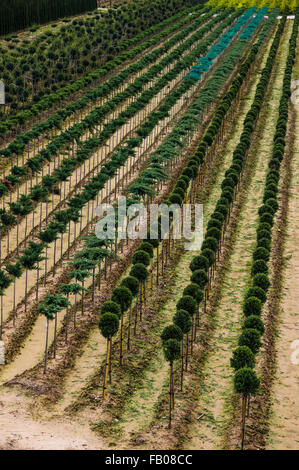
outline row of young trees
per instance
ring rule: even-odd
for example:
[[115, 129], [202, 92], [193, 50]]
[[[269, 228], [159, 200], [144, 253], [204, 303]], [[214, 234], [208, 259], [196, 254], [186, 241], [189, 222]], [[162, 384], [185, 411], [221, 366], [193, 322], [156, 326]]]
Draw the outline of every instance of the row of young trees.
[[23, 29], [27, 28], [33, 24], [41, 24], [61, 18], [65, 16], [70, 16], [92, 10], [97, 8], [97, 0], [42, 0], [30, 0], [25, 2], [22, 0], [13, 0], [2, 5], [1, 8], [0, 35], [6, 34]]
[[[193, 66], [188, 76], [200, 81], [202, 73], [206, 73], [212, 66], [215, 59], [228, 47], [231, 42], [239, 32], [250, 19], [257, 9], [252, 8], [244, 12], [244, 13], [236, 22], [220, 39], [209, 51], [207, 55], [199, 59], [199, 65]], [[244, 30], [249, 33], [248, 38], [254, 32], [264, 17], [264, 12], [259, 11], [247, 26]]]
[[138, 1], [120, 5], [118, 9], [111, 9], [98, 20], [93, 21], [93, 26], [80, 26], [81, 20], [75, 25], [71, 24], [61, 28], [60, 34], [53, 38], [48, 38], [42, 45], [36, 40], [36, 45], [23, 46], [21, 51], [7, 51], [1, 54], [0, 65], [0, 71], [1, 77], [7, 85], [6, 101], [7, 105], [3, 108], [12, 116], [19, 110], [27, 110], [33, 103], [37, 103], [46, 95], [54, 93], [60, 88], [75, 81], [111, 59], [128, 48], [129, 44], [123, 41], [127, 38], [136, 40], [136, 35], [181, 9], [194, 4], [193, 0], [187, 0], [187, 4], [181, 0], [153, 0], [138, 0]]
[[[146, 297], [146, 289], [144, 283], [149, 274], [146, 271], [140, 264], [144, 264], [147, 268], [153, 255], [153, 250], [150, 245], [157, 246], [157, 240], [152, 240], [151, 243], [143, 243], [139, 249], [133, 256], [133, 264], [139, 265], [133, 267], [131, 272], [129, 278], [123, 281], [122, 285], [127, 284], [133, 291], [133, 297], [137, 295], [139, 291], [141, 293], [140, 304], [140, 316], [142, 313], [142, 305]], [[152, 162], [148, 169], [143, 172], [127, 190], [130, 196], [127, 200], [127, 204], [133, 204], [137, 202], [141, 199], [154, 194], [154, 189], [150, 186], [155, 186], [162, 180], [167, 178], [166, 174], [161, 163]], [[105, 375], [105, 379], [104, 390], [106, 390], [108, 374], [111, 380], [111, 340], [112, 336], [108, 336], [107, 352], [108, 356], [107, 363], [109, 370]], [[79, 271], [80, 281], [89, 276], [94, 267], [92, 262], [88, 267], [85, 260], [85, 269]], [[121, 352], [120, 363], [123, 364], [123, 314], [126, 310], [122, 309], [120, 317], [121, 321]], [[107, 332], [111, 335], [111, 328], [106, 325], [104, 316], [104, 322], [101, 326], [104, 336]], [[104, 314], [108, 305], [110, 309], [109, 314], [114, 313], [113, 306], [110, 302], [104, 304], [103, 309]], [[118, 330], [118, 324], [114, 318], [110, 316], [110, 320], [115, 328], [115, 335]], [[133, 139], [135, 145], [140, 145], [140, 139]], [[130, 334], [131, 328], [129, 327], [128, 345], [130, 345]], [[137, 323], [137, 309], [135, 315], [135, 330]], [[135, 277], [141, 285], [137, 289]], [[41, 313], [44, 312], [43, 301], [41, 304]], [[68, 291], [67, 285], [63, 286], [64, 292]], [[119, 163], [120, 154], [119, 149], [117, 155]], [[55, 315], [48, 318], [57, 320]], [[131, 325], [131, 311], [129, 324]], [[46, 349], [48, 345], [48, 341], [46, 339]], [[78, 254], [79, 258], [81, 258], [81, 253]], [[47, 323], [47, 332], [48, 330], [48, 321]], [[80, 288], [84, 289], [84, 285]], [[45, 358], [48, 356], [46, 352]], [[169, 106], [172, 106], [170, 101]], [[150, 128], [147, 132], [150, 133]], [[49, 336], [46, 333], [46, 338]]]
[[[132, 155], [133, 149], [141, 145], [142, 141], [150, 134], [159, 121], [163, 120], [167, 116], [169, 111], [180, 98], [183, 95], [192, 87], [194, 81], [191, 79], [183, 84], [168, 95], [162, 105], [150, 114], [145, 122], [137, 131], [139, 137], [129, 139], [126, 147], [119, 149], [116, 154], [112, 156], [111, 160], [104, 164], [100, 171], [85, 188], [81, 194], [76, 194], [68, 203], [71, 207], [74, 203], [78, 210], [82, 209], [87, 202], [86, 197], [88, 197], [88, 201], [93, 198], [89, 194], [89, 187], [93, 188], [96, 184], [99, 192], [104, 187], [107, 180], [114, 176], [119, 168], [124, 165], [128, 158]], [[1, 217], [2, 223], [18, 224], [22, 215], [28, 215], [32, 209], [32, 195], [35, 203], [42, 201], [52, 191], [54, 186], [60, 181], [62, 182], [66, 180], [74, 168], [80, 163], [90, 158], [91, 151], [103, 143], [103, 138], [109, 138], [124, 122], [120, 116], [113, 121], [111, 121], [105, 126], [107, 131], [105, 136], [105, 128], [102, 130], [100, 138], [91, 138], [84, 142], [83, 146], [78, 152], [78, 160], [66, 158], [63, 166], [56, 169], [52, 175], [47, 175], [43, 177], [43, 185], [37, 185], [33, 187], [31, 193], [26, 196], [22, 196], [19, 203], [12, 203], [10, 212], [2, 211]], [[221, 25], [215, 32], [211, 34], [207, 40], [183, 59], [177, 62], [176, 66], [156, 83], [150, 90], [146, 90], [138, 99], [123, 112], [124, 116], [132, 116], [146, 105], [149, 100], [171, 80], [189, 65], [201, 51], [205, 50], [219, 32], [223, 29], [225, 25]], [[52, 229], [52, 223], [56, 226], [55, 222], [51, 222], [46, 231], [48, 234]], [[203, 31], [198, 31], [199, 37], [203, 35]], [[57, 218], [57, 213], [53, 218]], [[232, 21], [231, 18], [226, 21]]]
[[[176, 47], [174, 46], [195, 30], [213, 14], [204, 15], [200, 13], [194, 15], [194, 22], [187, 28], [165, 43], [164, 49], [158, 49], [148, 54], [135, 64], [130, 66], [118, 75], [96, 89], [86, 97], [71, 105], [65, 111], [60, 111], [45, 122], [35, 126], [32, 130], [19, 136], [4, 149], [0, 150], [2, 156], [11, 159], [11, 167], [10, 174], [6, 174], [5, 178], [9, 181], [9, 188], [0, 182], [0, 192], [2, 196], [6, 194], [19, 184], [27, 175], [31, 177], [41, 170], [43, 163], [49, 161], [75, 142], [80, 143], [80, 139], [89, 131], [98, 133], [97, 126], [104, 122], [105, 118], [127, 100], [130, 104], [134, 97], [139, 95], [148, 84], [152, 84], [157, 77], [163, 70], [181, 57], [197, 41], [208, 31], [208, 27], [201, 29], [188, 40]], [[45, 132], [61, 129], [63, 121], [69, 117], [75, 112], [76, 114], [91, 101], [95, 101], [100, 98], [108, 97], [113, 91], [118, 89], [125, 79], [132, 73], [136, 73], [144, 68], [147, 70], [139, 76], [123, 90], [115, 94], [102, 105], [95, 108], [83, 119], [70, 127], [65, 131], [50, 139], [49, 143], [45, 147]], [[22, 155], [24, 161], [24, 154], [32, 141], [37, 139], [37, 154], [33, 153], [33, 157], [27, 159], [23, 166], [13, 166], [13, 156]], [[157, 63], [158, 59], [172, 48], [174, 50]], [[106, 138], [104, 134], [106, 124], [101, 131], [102, 139]], [[119, 117], [127, 116], [127, 109]], [[138, 99], [143, 100], [145, 92]], [[196, 20], [197, 15], [202, 17]], [[155, 63], [149, 68], [151, 62]], [[40, 143], [42, 148], [40, 151]]]
[[[225, 178], [221, 184], [222, 193], [208, 222], [207, 229], [201, 249], [201, 253], [193, 258], [190, 265], [192, 273], [190, 281], [177, 305], [177, 311], [174, 317], [174, 323], [166, 328], [162, 334], [163, 346], [167, 348], [167, 341], [171, 341], [173, 351], [177, 351], [174, 355], [172, 360], [180, 358], [179, 347], [182, 344], [181, 388], [182, 388], [184, 368], [184, 345], [183, 338], [186, 337], [185, 354], [187, 359], [189, 349], [188, 345], [190, 331], [191, 352], [193, 342], [196, 336], [196, 329], [199, 324], [199, 305], [204, 299], [204, 311], [206, 306], [206, 301], [209, 297], [209, 292], [224, 238], [224, 233], [230, 216], [231, 206], [234, 200], [251, 140], [250, 140], [254, 127], [253, 123], [247, 124], [245, 119], [244, 128], [240, 142], [234, 154], [233, 165], [225, 172]], [[223, 136], [223, 125], [225, 118], [243, 83], [255, 59], [261, 43], [259, 41], [253, 47], [246, 61], [242, 66], [238, 75], [234, 80], [229, 91], [218, 108], [212, 121], [196, 151], [190, 160], [186, 169], [183, 174], [190, 177], [195, 174], [195, 168], [200, 167], [200, 181], [204, 176], [206, 169], [206, 163], [209, 147], [214, 152], [213, 146], [217, 143], [217, 136]], [[275, 40], [268, 59], [268, 67], [264, 70], [263, 77], [258, 87], [255, 100], [249, 113], [254, 114], [253, 122], [256, 121], [262, 102], [266, 85], [269, 79], [270, 62], [273, 66], [273, 55], [279, 43], [279, 39], [283, 29], [283, 23]], [[246, 384], [249, 388], [245, 392], [245, 385], [241, 391], [240, 376], [246, 372], [242, 370], [236, 374], [235, 384], [239, 393], [255, 393], [255, 386], [258, 381], [255, 375], [251, 376], [252, 382]], [[173, 194], [170, 198], [171, 202], [182, 203], [184, 198], [183, 193], [186, 189], [186, 182], [180, 178], [176, 184]], [[269, 25], [273, 26], [276, 14], [271, 16]], [[171, 421], [172, 398], [170, 402], [170, 425]], [[171, 380], [170, 391], [173, 396], [172, 384], [173, 380]], [[173, 367], [171, 363], [171, 378], [173, 375]], [[261, 36], [265, 39], [265, 30]], [[176, 348], [173, 347], [176, 341]], [[167, 359], [170, 354], [166, 354]]]
[[149, 39], [126, 53], [121, 55], [116, 59], [110, 63], [106, 64], [105, 67], [93, 72], [92, 76], [93, 82], [88, 81], [90, 77], [80, 80], [80, 89], [77, 88], [77, 83], [70, 85], [65, 92], [61, 90], [54, 96], [44, 102], [32, 107], [26, 114], [19, 113], [15, 118], [20, 120], [19, 124], [23, 124], [31, 117], [37, 113], [44, 112], [55, 104], [59, 106], [58, 100], [66, 99], [69, 92], [74, 93], [89, 87], [92, 83], [92, 90], [87, 91], [84, 95], [53, 114], [49, 118], [44, 121], [34, 125], [30, 131], [19, 134], [13, 142], [5, 148], [5, 152], [0, 152], [3, 157], [10, 158], [13, 154], [21, 155], [27, 146], [33, 141], [37, 140], [37, 146], [39, 149], [40, 138], [42, 138], [42, 146], [49, 132], [53, 133], [61, 130], [63, 122], [72, 117], [76, 117], [78, 113], [94, 103], [100, 98], [105, 99], [130, 77], [158, 59], [166, 53], [178, 42], [184, 38], [185, 29], [163, 44], [163, 48], [158, 48], [145, 54], [137, 61], [125, 68], [102, 84], [94, 86], [97, 81], [103, 78], [125, 59], [131, 60], [135, 58], [148, 48], [152, 48], [174, 33], [190, 23], [193, 24], [198, 16], [208, 12], [210, 8], [199, 9], [194, 7], [183, 11], [184, 15], [178, 14], [171, 18], [171, 25], [167, 27], [169, 20], [163, 22], [151, 29], [160, 31]]
[[[171, 422], [171, 412], [174, 402], [173, 384], [174, 386], [173, 373], [173, 363], [180, 355], [180, 342], [183, 338], [182, 329], [187, 335], [192, 327], [191, 346], [195, 332], [191, 318], [196, 311], [197, 306], [204, 296], [199, 288], [194, 282], [184, 290], [184, 298], [179, 302], [176, 317], [177, 326], [171, 327], [167, 327], [162, 334], [165, 356], [170, 363], [170, 424]], [[156, 230], [157, 237], [153, 239], [148, 232], [146, 239], [139, 247], [133, 257], [133, 266], [130, 276], [136, 277], [139, 282], [139, 289], [144, 289], [144, 283], [152, 270], [147, 271], [148, 266], [151, 266], [151, 260], [153, 248], [158, 248], [161, 241], [161, 228], [162, 220], [160, 216]], [[104, 377], [104, 396], [106, 395], [107, 379], [110, 372], [111, 364], [111, 345], [112, 337], [117, 334], [119, 327], [117, 319], [117, 308], [108, 301], [100, 315], [99, 327], [102, 333], [107, 339], [107, 356], [106, 367]], [[177, 182], [174, 190], [166, 203], [169, 204], [182, 204], [186, 196], [191, 181], [197, 177], [198, 169], [201, 164], [197, 157], [190, 157], [189, 165], [183, 171], [181, 176]], [[181, 120], [173, 132], [172, 139], [178, 146], [178, 135], [180, 135], [180, 139], [188, 138], [194, 127], [193, 113]], [[163, 154], [158, 151], [151, 159], [154, 165], [169, 161], [175, 157], [177, 153], [173, 151], [163, 158]], [[152, 196], [153, 192], [151, 188], [152, 183], [143, 181], [139, 178], [138, 185], [140, 190], [135, 194]], [[244, 78], [251, 62], [257, 53], [257, 48], [251, 55], [249, 61], [242, 69], [242, 78]], [[234, 86], [234, 91], [237, 95], [240, 85], [240, 80]], [[122, 327], [121, 325], [120, 343], [122, 344], [123, 338]], [[138, 295], [138, 290], [134, 288], [133, 297]], [[197, 102], [194, 102], [194, 107], [198, 113]], [[134, 287], [138, 285], [136, 281], [132, 281]], [[187, 363], [188, 354], [186, 354], [185, 358]], [[230, 93], [228, 98], [233, 99]], [[134, 183], [134, 188], [138, 186]], [[273, 27], [273, 18], [271, 23]], [[127, 309], [131, 306], [129, 303]], [[181, 360], [183, 365], [184, 359]], [[162, 150], [163, 144], [160, 147]]]
[[22, 131], [22, 126], [27, 122], [34, 119], [39, 116], [44, 120], [44, 114], [51, 110], [55, 106], [54, 110], [59, 106], [64, 108], [73, 95], [75, 96], [87, 89], [95, 86], [109, 74], [110, 74], [122, 64], [128, 61], [132, 61], [144, 51], [149, 48], [155, 46], [179, 27], [183, 26], [180, 21], [192, 21], [190, 14], [197, 10], [198, 6], [186, 9], [181, 12], [174, 15], [160, 23], [147, 29], [133, 38], [127, 39], [121, 43], [121, 53], [117, 57], [106, 62], [104, 66], [97, 68], [87, 75], [71, 84], [59, 89], [54, 93], [45, 95], [38, 103], [34, 104], [27, 109], [19, 112], [11, 118], [1, 123], [0, 130], [0, 136], [5, 137], [5, 134], [11, 130], [18, 131]]
[[[177, 101], [192, 87], [194, 82], [191, 78], [189, 81], [184, 81], [178, 89], [168, 95], [159, 112], [153, 111], [148, 118], [146, 126], [143, 126], [141, 136], [129, 139], [125, 148], [121, 148], [110, 161], [103, 165], [100, 172], [88, 184], [84, 185], [84, 190], [80, 194], [76, 194], [68, 203], [69, 209], [60, 211], [54, 215], [54, 220], [50, 222], [45, 230], [41, 231], [38, 236], [40, 243], [32, 242], [27, 250], [32, 251], [32, 265], [28, 269], [35, 269], [39, 262], [37, 259], [41, 252], [46, 251], [46, 259], [47, 257], [47, 249], [50, 243], [55, 242], [59, 234], [63, 235], [68, 229], [70, 232], [70, 222], [76, 223], [79, 219], [84, 205], [89, 204], [89, 201], [94, 200], [110, 178], [115, 175], [118, 168], [122, 167], [129, 157], [134, 155], [134, 148], [140, 146], [142, 142], [151, 132], [160, 120], [164, 119]], [[207, 40], [197, 49], [190, 53], [194, 60], [197, 54], [206, 50], [209, 44], [213, 42], [226, 25], [224, 24], [211, 34]], [[140, 186], [131, 188], [132, 193], [143, 195], [147, 194], [148, 187], [144, 182], [137, 181]], [[3, 286], [6, 281], [8, 287], [14, 280], [6, 275], [4, 271], [1, 271], [3, 279]], [[25, 295], [27, 292], [27, 267], [26, 267]], [[181, 69], [186, 58], [180, 62], [179, 68]], [[233, 18], [229, 18], [223, 23], [233, 21]], [[45, 265], [45, 280], [47, 267]], [[185, 66], [188, 67], [188, 61]], [[70, 237], [68, 239], [70, 243]]]
[[[251, 394], [256, 394], [259, 382], [253, 370], [255, 366], [255, 357], [261, 345], [260, 337], [264, 334], [265, 326], [261, 317], [264, 305], [267, 299], [267, 293], [270, 286], [268, 263], [270, 259], [272, 235], [275, 215], [279, 207], [278, 198], [278, 187], [280, 175], [280, 168], [285, 152], [288, 121], [289, 100], [291, 93], [292, 72], [296, 56], [296, 43], [298, 34], [299, 18], [295, 19], [289, 46], [289, 51], [284, 76], [282, 94], [279, 109], [279, 115], [276, 127], [272, 157], [269, 163], [269, 170], [266, 177], [263, 201], [262, 205], [258, 208], [259, 221], [257, 229], [257, 240], [251, 266], [251, 284], [245, 295], [243, 307], [244, 321], [242, 327], [242, 332], [239, 338], [239, 346], [233, 353], [231, 364], [236, 371], [235, 378], [235, 385], [236, 391], [243, 394], [242, 407], [242, 449], [244, 442], [246, 409], [249, 416], [249, 402]], [[247, 120], [247, 124], [251, 125], [252, 121]], [[247, 393], [243, 393], [246, 388]]]

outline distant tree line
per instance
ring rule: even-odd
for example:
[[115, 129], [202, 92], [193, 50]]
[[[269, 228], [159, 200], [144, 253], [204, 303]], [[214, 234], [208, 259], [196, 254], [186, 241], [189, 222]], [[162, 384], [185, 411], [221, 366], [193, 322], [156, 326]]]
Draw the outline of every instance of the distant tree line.
[[97, 0], [11, 0], [1, 4], [0, 11], [0, 35], [4, 35], [10, 33], [26, 28], [34, 24], [41, 24], [67, 16], [75, 15], [87, 11], [97, 9]]

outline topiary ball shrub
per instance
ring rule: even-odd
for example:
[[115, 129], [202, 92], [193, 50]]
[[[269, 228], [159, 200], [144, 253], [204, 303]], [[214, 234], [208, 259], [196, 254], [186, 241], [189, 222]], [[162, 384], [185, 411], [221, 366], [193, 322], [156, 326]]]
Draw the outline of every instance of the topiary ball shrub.
[[202, 256], [206, 257], [207, 258], [209, 262], [209, 266], [212, 266], [215, 261], [215, 256], [214, 252], [210, 249], [206, 248], [207, 249], [202, 250]]
[[142, 250], [137, 250], [133, 255], [132, 259], [132, 263], [133, 265], [138, 264], [142, 264], [145, 266], [149, 266], [150, 262], [150, 256], [147, 252]]
[[120, 318], [121, 316], [121, 309], [119, 304], [115, 302], [111, 301], [107, 301], [103, 303], [101, 307], [101, 314], [103, 314], [109, 312], [115, 314]]
[[248, 289], [246, 293], [245, 299], [252, 297], [258, 298], [262, 303], [265, 303], [266, 301], [266, 295], [265, 291], [261, 288], [257, 286], [256, 286]]
[[263, 260], [256, 260], [252, 265], [251, 271], [251, 275], [254, 276], [257, 274], [262, 273], [268, 273], [268, 267], [265, 261]]
[[259, 331], [254, 329], [243, 329], [238, 342], [239, 346], [245, 346], [249, 347], [254, 354], [257, 354], [258, 351], [262, 345], [260, 338], [260, 336], [261, 336]]
[[256, 374], [254, 370], [248, 367], [240, 368], [235, 374], [234, 379], [234, 388], [235, 392], [240, 394], [244, 396], [256, 395], [259, 389], [260, 381]]
[[139, 282], [137, 278], [132, 276], [127, 276], [127, 277], [123, 279], [120, 285], [121, 286], [123, 286], [129, 289], [134, 297], [135, 296], [136, 296], [139, 290]]
[[176, 314], [174, 315], [173, 320], [174, 324], [176, 325], [182, 330], [183, 334], [186, 334], [191, 330], [192, 324], [190, 313], [185, 310], [179, 309], [181, 310], [177, 310]]
[[244, 314], [246, 317], [252, 315], [261, 315], [262, 307], [262, 303], [260, 299], [256, 297], [249, 297], [244, 300], [243, 310]]
[[111, 313], [107, 312], [100, 316], [99, 323], [98, 321], [98, 326], [100, 330], [102, 335], [107, 339], [112, 337], [115, 336], [118, 331], [119, 327], [119, 320], [118, 316], [113, 313]]
[[147, 252], [151, 259], [153, 257], [154, 253], [153, 247], [152, 244], [146, 241], [145, 241], [140, 244], [139, 249], [140, 251], [144, 251]]
[[149, 274], [148, 270], [146, 268], [143, 264], [138, 263], [133, 266], [130, 272], [130, 276], [135, 277], [140, 281], [138, 282], [144, 282], [147, 278]]
[[119, 304], [122, 312], [125, 312], [130, 306], [132, 302], [133, 298], [132, 292], [126, 287], [125, 286], [121, 286], [116, 288], [115, 288], [112, 293], [111, 300]]
[[270, 256], [269, 250], [263, 247], [258, 247], [253, 253], [253, 258], [255, 261], [259, 260], [263, 260], [268, 263]]
[[211, 237], [208, 237], [203, 241], [201, 249], [202, 251], [207, 248], [212, 250], [213, 252], [217, 252], [218, 248], [218, 242], [215, 238]]
[[204, 296], [204, 294], [197, 284], [194, 283], [190, 283], [192, 284], [187, 285], [183, 292], [183, 296], [190, 296], [194, 298], [198, 304], [203, 300]]
[[194, 256], [189, 266], [191, 271], [193, 272], [196, 270], [202, 269], [203, 270], [206, 272], [208, 270], [209, 266], [209, 259], [204, 256], [200, 255], [198, 256]]
[[177, 310], [184, 310], [188, 312], [191, 316], [196, 312], [197, 308], [197, 304], [194, 298], [189, 295], [184, 295], [178, 302], [176, 306]]
[[209, 280], [209, 279], [205, 271], [203, 270], [195, 270], [191, 276], [190, 279], [192, 283], [196, 283], [202, 290], [204, 289]]
[[170, 339], [163, 343], [163, 348], [164, 356], [167, 361], [171, 363], [180, 358], [181, 354], [181, 344], [178, 340], [174, 339]]
[[233, 355], [230, 361], [231, 367], [235, 369], [236, 370], [238, 370], [245, 367], [254, 368], [255, 366], [255, 357], [251, 349], [246, 346], [240, 346], [235, 350], [233, 351]]
[[264, 324], [260, 317], [255, 315], [249, 315], [245, 320], [243, 326], [244, 329], [254, 329], [260, 332], [261, 335], [263, 335], [265, 330]]
[[256, 286], [261, 288], [266, 292], [267, 292], [270, 286], [270, 282], [267, 274], [262, 273], [258, 273], [260, 274], [257, 274], [253, 277], [252, 282], [253, 286]]
[[173, 324], [165, 327], [161, 334], [161, 338], [164, 343], [170, 339], [175, 339], [179, 341], [181, 341], [183, 338], [183, 333], [180, 327], [174, 324]]

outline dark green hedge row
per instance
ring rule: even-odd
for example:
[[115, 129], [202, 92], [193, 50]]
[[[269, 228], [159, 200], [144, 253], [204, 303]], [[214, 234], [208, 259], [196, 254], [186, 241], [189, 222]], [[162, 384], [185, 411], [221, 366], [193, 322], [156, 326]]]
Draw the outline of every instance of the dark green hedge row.
[[23, 29], [27, 28], [33, 24], [41, 24], [67, 16], [75, 15], [84, 12], [93, 10], [97, 8], [97, 0], [10, 0], [1, 3], [0, 28], [0, 35], [3, 35]]

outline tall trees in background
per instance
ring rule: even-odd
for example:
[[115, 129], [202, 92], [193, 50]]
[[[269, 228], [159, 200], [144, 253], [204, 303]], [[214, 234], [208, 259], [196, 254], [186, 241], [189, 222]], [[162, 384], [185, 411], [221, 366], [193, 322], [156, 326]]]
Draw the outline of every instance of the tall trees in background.
[[61, 18], [65, 16], [69, 16], [96, 9], [97, 7], [97, 0], [13, 0], [1, 4], [0, 27], [0, 35], [23, 29], [35, 23], [40, 24]]

